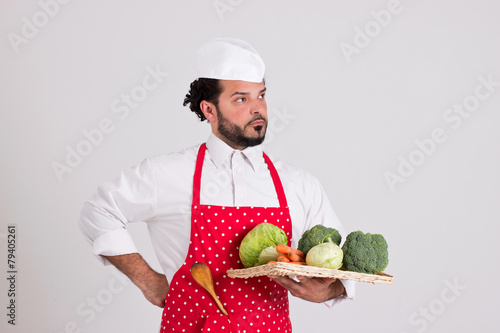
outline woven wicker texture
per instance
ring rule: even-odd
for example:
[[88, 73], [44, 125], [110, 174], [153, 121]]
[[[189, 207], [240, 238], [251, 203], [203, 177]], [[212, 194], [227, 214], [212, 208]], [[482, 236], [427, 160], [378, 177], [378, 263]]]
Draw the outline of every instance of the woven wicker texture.
[[347, 271], [322, 268], [312, 266], [291, 264], [278, 262], [279, 263], [268, 264], [250, 268], [242, 269], [232, 269], [227, 271], [228, 276], [232, 278], [247, 278], [259, 276], [290, 276], [288, 275], [328, 278], [336, 278], [346, 280], [351, 280], [376, 284], [392, 284], [394, 277], [385, 273], [369, 274]]

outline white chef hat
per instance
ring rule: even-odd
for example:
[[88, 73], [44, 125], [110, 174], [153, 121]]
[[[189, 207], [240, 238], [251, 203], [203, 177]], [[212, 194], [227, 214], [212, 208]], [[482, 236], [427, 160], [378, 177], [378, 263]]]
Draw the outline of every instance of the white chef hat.
[[263, 81], [265, 70], [265, 65], [262, 59], [256, 50], [248, 43], [242, 40], [234, 38], [218, 38], [206, 42], [203, 46], [198, 49], [196, 57], [196, 65], [199, 78], [208, 78], [226, 80], [238, 80], [259, 83]]

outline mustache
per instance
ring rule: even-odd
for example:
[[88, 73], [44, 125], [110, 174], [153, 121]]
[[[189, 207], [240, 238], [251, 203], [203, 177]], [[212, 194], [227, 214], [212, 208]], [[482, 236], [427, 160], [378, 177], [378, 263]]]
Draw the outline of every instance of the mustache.
[[265, 118], [261, 115], [258, 115], [254, 117], [245, 125], [247, 126], [251, 124], [253, 122], [257, 120], [263, 120], [266, 125], [267, 123], [267, 119]]

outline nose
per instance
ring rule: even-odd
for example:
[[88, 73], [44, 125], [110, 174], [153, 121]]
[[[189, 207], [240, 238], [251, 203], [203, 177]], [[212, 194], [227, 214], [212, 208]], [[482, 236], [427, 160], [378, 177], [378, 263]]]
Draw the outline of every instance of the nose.
[[265, 100], [261, 99], [256, 99], [252, 104], [250, 108], [250, 112], [252, 115], [257, 114], [265, 114], [267, 110], [267, 105]]

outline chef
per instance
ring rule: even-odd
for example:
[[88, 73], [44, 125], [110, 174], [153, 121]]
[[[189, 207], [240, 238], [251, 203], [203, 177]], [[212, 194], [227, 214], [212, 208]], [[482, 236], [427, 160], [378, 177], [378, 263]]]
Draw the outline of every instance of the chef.
[[[324, 303], [329, 307], [354, 297], [354, 282], [320, 278], [260, 277], [245, 279], [231, 279], [225, 273], [230, 269], [242, 268], [238, 253], [238, 247], [243, 237], [256, 225], [263, 222], [271, 223], [283, 229], [289, 238], [289, 245], [296, 247], [302, 233], [317, 224], [337, 228], [345, 240], [346, 232], [338, 220], [319, 181], [307, 172], [263, 152], [262, 145], [268, 125], [264, 62], [254, 48], [242, 40], [231, 38], [218, 38], [205, 43], [197, 52], [196, 62], [198, 77], [191, 85], [184, 102], [202, 121], [207, 120], [212, 130], [205, 143], [176, 152], [148, 158], [136, 166], [122, 172], [118, 178], [99, 187], [94, 195], [83, 205], [79, 217], [79, 225], [85, 237], [92, 245], [94, 254], [104, 265], [112, 264], [129, 277], [150, 303], [164, 308], [160, 332], [292, 332], [289, 315], [288, 294], [313, 302]], [[129, 223], [140, 221], [147, 223], [151, 241], [164, 274], [154, 271], [139, 254], [127, 229]], [[190, 273], [191, 264], [205, 262], [212, 272], [216, 293], [229, 315], [222, 314], [209, 294], [195, 282]]]

